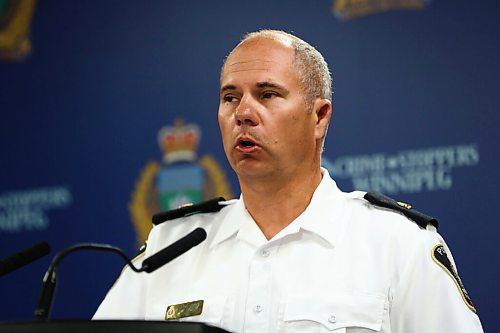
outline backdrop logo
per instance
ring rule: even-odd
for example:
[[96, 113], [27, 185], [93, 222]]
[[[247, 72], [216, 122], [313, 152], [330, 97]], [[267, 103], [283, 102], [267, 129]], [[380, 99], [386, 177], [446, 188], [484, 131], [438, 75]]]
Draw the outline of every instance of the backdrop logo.
[[136, 184], [129, 206], [131, 217], [137, 232], [139, 242], [144, 242], [151, 228], [151, 218], [153, 214], [162, 211], [174, 209], [185, 204], [198, 202], [218, 196], [222, 196], [229, 200], [233, 195], [224, 172], [212, 156], [206, 155], [198, 159], [196, 154], [201, 134], [199, 127], [194, 124], [184, 124], [182, 120], [177, 120], [175, 126], [165, 126], [158, 132], [158, 142], [163, 155], [162, 162], [151, 161], [146, 164]]
[[46, 229], [49, 224], [49, 220], [46, 214], [48, 210], [68, 207], [72, 201], [72, 196], [68, 188], [62, 187], [43, 188], [0, 193], [0, 232], [9, 232], [36, 231]]
[[35, 5], [35, 0], [18, 0], [16, 1], [0, 0], [0, 59], [11, 60], [23, 60], [31, 52], [31, 43], [28, 36], [33, 12]]
[[342, 20], [348, 20], [354, 18], [392, 10], [423, 10], [430, 2], [430, 0], [335, 0], [332, 6], [332, 10], [336, 17]]
[[323, 165], [333, 174], [336, 179], [350, 179], [354, 190], [376, 191], [393, 194], [400, 193], [410, 193], [441, 190], [450, 190], [453, 184], [452, 169], [460, 167], [468, 167], [477, 165], [480, 160], [479, 150], [476, 144], [460, 145], [401, 151], [393, 154], [383, 153], [378, 153], [370, 155], [342, 156], [338, 158], [332, 163], [324, 158]]

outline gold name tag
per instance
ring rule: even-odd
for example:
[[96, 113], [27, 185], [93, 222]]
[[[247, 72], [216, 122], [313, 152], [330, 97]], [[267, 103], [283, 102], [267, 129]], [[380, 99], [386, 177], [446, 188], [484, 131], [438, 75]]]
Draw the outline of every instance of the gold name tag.
[[168, 306], [166, 311], [165, 320], [177, 319], [194, 316], [202, 314], [204, 300], [199, 300], [185, 303], [177, 304]]

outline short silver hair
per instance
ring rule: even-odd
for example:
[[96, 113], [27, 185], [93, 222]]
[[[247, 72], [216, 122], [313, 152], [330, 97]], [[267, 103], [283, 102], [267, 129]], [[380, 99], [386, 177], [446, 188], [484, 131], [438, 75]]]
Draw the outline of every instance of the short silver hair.
[[[294, 65], [305, 96], [306, 102], [309, 110], [312, 110], [313, 104], [316, 98], [324, 98], [331, 101], [333, 92], [332, 89], [332, 77], [327, 64], [321, 53], [308, 43], [294, 35], [280, 30], [272, 30], [266, 29], [253, 32], [247, 33], [233, 50], [250, 39], [259, 38], [266, 38], [275, 40], [291, 47], [294, 51]], [[221, 74], [224, 68], [223, 64]]]

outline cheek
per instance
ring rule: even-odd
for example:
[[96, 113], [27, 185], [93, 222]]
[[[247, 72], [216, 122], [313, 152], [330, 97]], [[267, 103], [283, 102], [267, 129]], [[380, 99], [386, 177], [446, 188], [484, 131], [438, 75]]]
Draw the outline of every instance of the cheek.
[[224, 117], [223, 113], [219, 110], [217, 116], [220, 129], [222, 130], [222, 129], [224, 122]]
[[218, 115], [218, 120], [219, 126], [222, 136], [223, 136], [227, 133], [229, 126], [229, 121], [228, 117], [221, 112], [219, 112]]
[[231, 126], [232, 121], [226, 116], [222, 115], [224, 114], [219, 113], [218, 115], [218, 119], [219, 127], [221, 135], [222, 142], [225, 150], [227, 150], [228, 147], [232, 145], [231, 139], [232, 137], [232, 132], [233, 126]]

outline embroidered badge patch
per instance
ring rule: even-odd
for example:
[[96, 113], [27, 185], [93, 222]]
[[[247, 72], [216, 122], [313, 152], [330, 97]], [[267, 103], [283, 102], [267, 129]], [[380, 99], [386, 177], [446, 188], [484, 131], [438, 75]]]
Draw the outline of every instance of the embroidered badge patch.
[[169, 305], [166, 310], [165, 319], [166, 320], [178, 319], [188, 317], [199, 315], [202, 313], [204, 300], [195, 301], [184, 303], [173, 305]]
[[445, 247], [441, 244], [437, 244], [432, 251], [432, 257], [435, 262], [444, 269], [453, 280], [457, 286], [462, 297], [462, 298], [470, 310], [476, 313], [476, 310], [455, 268], [447, 256]]

